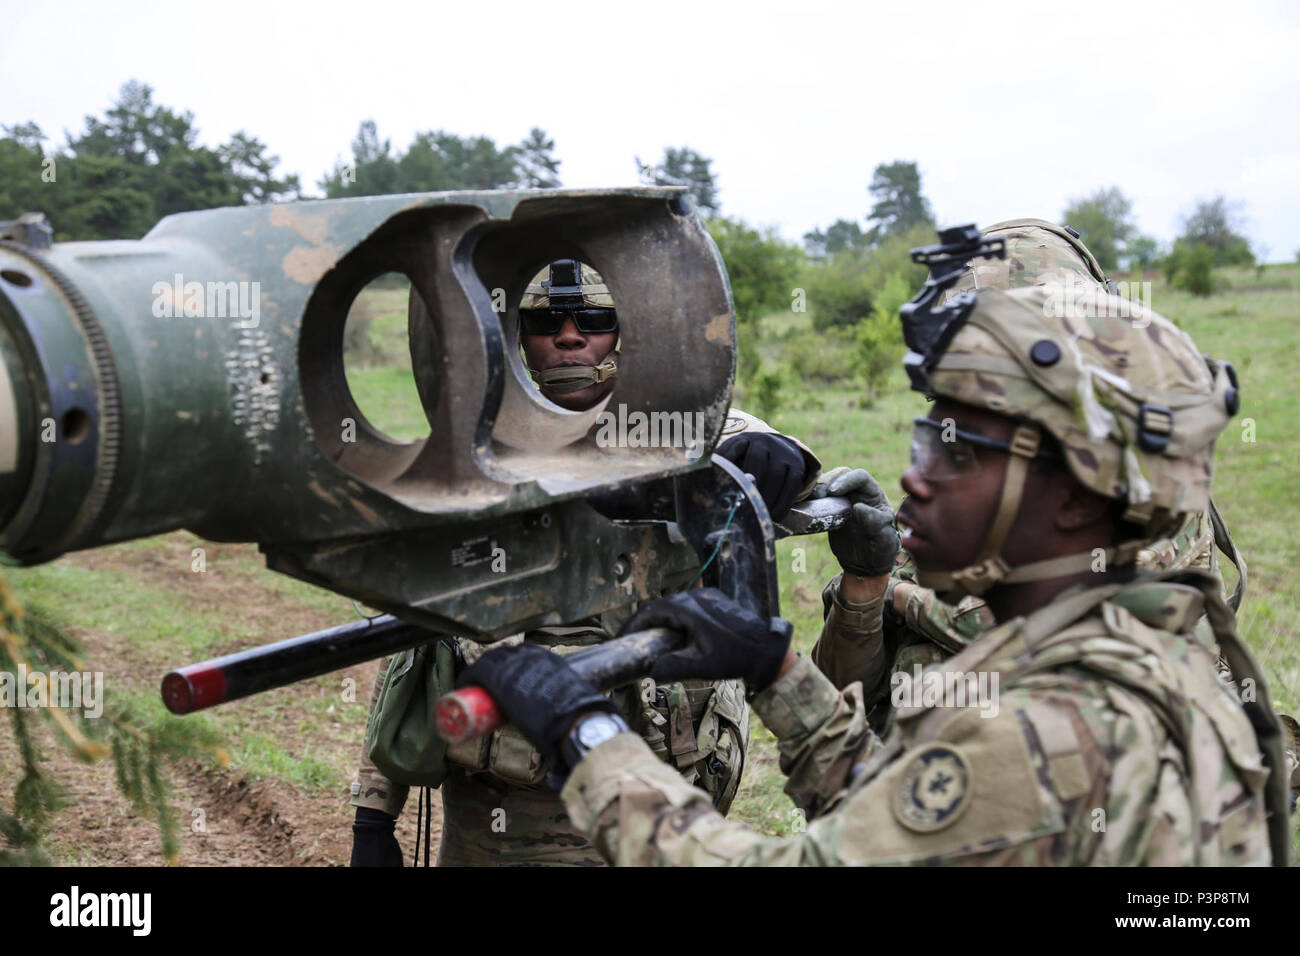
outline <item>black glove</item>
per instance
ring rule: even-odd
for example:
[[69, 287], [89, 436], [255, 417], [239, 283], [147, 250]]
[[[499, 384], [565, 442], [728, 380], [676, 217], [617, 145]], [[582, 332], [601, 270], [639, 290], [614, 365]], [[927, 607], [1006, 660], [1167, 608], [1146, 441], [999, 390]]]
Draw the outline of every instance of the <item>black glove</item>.
[[780, 618], [765, 620], [712, 587], [687, 591], [644, 605], [624, 626], [623, 633], [655, 627], [673, 628], [687, 635], [689, 643], [682, 649], [662, 656], [654, 664], [650, 675], [657, 681], [666, 682], [684, 679], [721, 679], [744, 678], [751, 696], [767, 687], [775, 680], [790, 644], [792, 625]]
[[582, 714], [599, 711], [615, 714], [621, 713], [615, 704], [579, 675], [558, 655], [538, 645], [526, 644], [489, 650], [463, 672], [457, 680], [457, 686], [478, 685], [485, 689], [514, 725], [558, 768], [566, 766], [559, 748], [575, 719]]
[[863, 577], [874, 577], [892, 571], [899, 548], [899, 536], [893, 525], [894, 515], [887, 496], [872, 476], [862, 468], [826, 476], [830, 480], [817, 486], [814, 496], [846, 497], [854, 502], [851, 512], [844, 524], [828, 533], [828, 541], [834, 554], [845, 571]]
[[755, 484], [774, 521], [783, 518], [806, 481], [806, 464], [802, 453], [794, 443], [783, 436], [765, 433], [743, 433], [727, 440], [717, 448], [717, 453], [754, 478]]
[[400, 867], [404, 865], [401, 851], [395, 836], [396, 819], [386, 812], [360, 806], [356, 811], [353, 827], [354, 838], [350, 867]]

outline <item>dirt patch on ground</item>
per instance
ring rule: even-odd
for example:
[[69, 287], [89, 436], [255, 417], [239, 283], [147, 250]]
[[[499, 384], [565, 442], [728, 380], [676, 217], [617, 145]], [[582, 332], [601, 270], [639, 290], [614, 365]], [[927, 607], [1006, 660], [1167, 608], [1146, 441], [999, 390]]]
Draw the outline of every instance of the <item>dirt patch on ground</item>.
[[[203, 866], [346, 865], [351, 854], [353, 808], [348, 805], [348, 788], [364, 734], [365, 704], [378, 667], [378, 661], [276, 691], [276, 708], [255, 707], [239, 701], [224, 706], [247, 708], [239, 717], [244, 731], [270, 735], [287, 755], [310, 755], [326, 764], [349, 768], [326, 787], [299, 787], [277, 779], [249, 780], [245, 774], [189, 760], [167, 766], [165, 774], [179, 834], [178, 864]], [[109, 548], [72, 555], [62, 559], [108, 575], [125, 575], [173, 595], [178, 616], [199, 613], [237, 622], [266, 635], [266, 642], [340, 623], [324, 611], [287, 602], [257, 572], [192, 574], [189, 569], [194, 536], [180, 534], [164, 536], [155, 550]], [[69, 755], [45, 721], [36, 721], [37, 735], [49, 774], [64, 784], [67, 806], [56, 815], [45, 847], [56, 863], [92, 865], [162, 865], [161, 836], [156, 819], [136, 813], [118, 791], [111, 759], [85, 765]], [[87, 667], [104, 671], [105, 687], [155, 693], [163, 672], [188, 660], [163, 661], [118, 634], [73, 627], [73, 633], [86, 647]], [[351, 679], [361, 706], [339, 707], [331, 719], [302, 721], [308, 703], [336, 693], [343, 680]], [[203, 543], [210, 572], [237, 563], [224, 559], [261, 560], [253, 546]], [[14, 781], [19, 764], [16, 743], [5, 719], [0, 734], [0, 781]], [[409, 862], [415, 848], [416, 794], [412, 794], [409, 809], [398, 822], [398, 839]], [[432, 824], [434, 854], [441, 827], [441, 807], [435, 795]], [[12, 785], [0, 792], [0, 801], [11, 810]], [[234, 637], [219, 653], [249, 646]]]
[[[311, 793], [272, 780], [251, 783], [242, 775], [187, 762], [169, 768], [166, 775], [179, 836], [178, 865], [217, 866], [317, 866], [346, 865], [351, 853], [351, 811], [344, 787], [339, 794]], [[107, 759], [88, 766], [75, 761], [43, 730], [40, 735], [46, 757], [45, 768], [65, 785], [66, 807], [55, 815], [46, 848], [54, 863], [74, 865], [164, 866], [159, 827], [153, 816], [135, 813], [117, 789], [111, 764]], [[398, 838], [408, 861], [416, 843], [414, 808], [399, 821]], [[16, 767], [16, 754], [10, 734], [0, 734], [0, 767]], [[434, 853], [441, 827], [441, 807], [436, 805], [433, 826]]]

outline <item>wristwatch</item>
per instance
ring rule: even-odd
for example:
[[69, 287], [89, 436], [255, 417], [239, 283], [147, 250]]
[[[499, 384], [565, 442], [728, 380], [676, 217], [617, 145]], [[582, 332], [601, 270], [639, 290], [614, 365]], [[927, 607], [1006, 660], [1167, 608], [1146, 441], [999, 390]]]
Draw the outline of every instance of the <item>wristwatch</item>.
[[630, 732], [631, 728], [621, 715], [597, 712], [580, 720], [567, 736], [563, 745], [563, 754], [570, 770], [574, 768], [591, 750], [620, 733]]

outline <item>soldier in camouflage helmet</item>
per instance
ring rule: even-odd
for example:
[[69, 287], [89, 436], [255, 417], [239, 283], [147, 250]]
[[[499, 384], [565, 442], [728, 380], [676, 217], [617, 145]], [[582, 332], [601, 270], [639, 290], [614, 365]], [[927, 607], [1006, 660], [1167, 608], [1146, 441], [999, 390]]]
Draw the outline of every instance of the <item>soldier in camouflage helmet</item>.
[[[442, 786], [443, 824], [438, 865], [601, 865], [604, 861], [568, 819], [556, 793], [546, 786], [544, 756], [513, 727], [505, 727], [488, 737], [451, 748], [446, 757], [452, 766]], [[558, 260], [541, 271], [528, 286], [520, 303], [520, 340], [528, 366], [544, 395], [569, 410], [585, 410], [608, 398], [617, 372], [619, 330], [614, 301], [598, 272], [574, 260]], [[657, 683], [648, 678], [613, 695], [652, 750], [688, 782], [697, 785], [724, 814], [739, 785], [748, 746], [749, 712], [742, 685], [736, 680], [687, 680]], [[718, 452], [752, 475], [773, 516], [781, 516], [796, 498], [810, 495], [821, 466], [815, 455], [798, 440], [778, 434], [762, 421], [733, 408], [725, 424]], [[402, 865], [394, 828], [410, 789], [387, 779], [363, 749], [350, 803], [357, 808], [352, 865]], [[502, 642], [544, 647], [562, 656], [610, 638], [633, 609], [628, 608], [562, 627], [541, 628]], [[483, 655], [483, 645], [458, 637], [457, 654], [469, 665]], [[371, 692], [372, 713], [391, 673], [382, 665]]]
[[[889, 695], [898, 673], [908, 674], [957, 653], [995, 622], [983, 598], [969, 594], [954, 604], [942, 602], [933, 590], [918, 584], [911, 560], [903, 550], [884, 598], [870, 599], [864, 579], [847, 569], [828, 584], [822, 593], [827, 627], [811, 653], [814, 661], [838, 687], [861, 681], [873, 727], [880, 731], [889, 716]], [[976, 258], [939, 300], [949, 302], [958, 294], [988, 288], [1005, 289], [1052, 285], [1078, 292], [1075, 305], [1096, 310], [1114, 286], [1075, 231], [1037, 218], [1002, 221], [982, 230], [985, 237], [1004, 239], [1007, 255]], [[1173, 534], [1148, 544], [1138, 554], [1138, 565], [1157, 570], [1203, 568], [1222, 578], [1215, 555], [1216, 540], [1239, 570], [1239, 583], [1229, 602], [1236, 611], [1244, 591], [1245, 567], [1211, 501], [1209, 510], [1194, 510]], [[860, 497], [871, 479], [861, 470], [851, 475], [843, 468], [826, 473], [819, 493], [842, 493], [847, 486]], [[834, 550], [851, 564], [852, 529], [829, 536]], [[1201, 620], [1204, 635], [1208, 637], [1208, 621]], [[883, 618], [873, 613], [883, 603]], [[863, 620], [879, 625], [864, 628]]]
[[[1044, 288], [982, 291], [914, 319], [945, 326], [953, 335], [910, 338], [928, 351], [909, 354], [915, 387], [936, 398], [929, 416], [916, 421], [901, 521], [922, 582], [944, 594], [981, 593], [1002, 624], [982, 634], [946, 664], [952, 683], [915, 691], [882, 739], [868, 727], [859, 684], [839, 692], [809, 661], [790, 651], [787, 622], [761, 619], [714, 591], [693, 591], [650, 603], [626, 627], [673, 626], [688, 634], [688, 647], [657, 662], [654, 675], [745, 676], [758, 714], [779, 739], [788, 792], [812, 821], [792, 839], [767, 837], [719, 817], [608, 713], [592, 713], [590, 688], [559, 660], [547, 671], [543, 696], [509, 679], [524, 657], [511, 650], [488, 653], [462, 680], [483, 685], [536, 743], [564, 755], [572, 771], [562, 793], [570, 817], [610, 859], [619, 863], [1196, 865], [1285, 863], [1289, 846], [1279, 724], [1261, 675], [1213, 578], [1201, 571], [1135, 572], [1137, 551], [1208, 504], [1214, 442], [1236, 407], [1236, 389], [1226, 366], [1202, 358], [1188, 337], [1167, 320], [1049, 315]], [[1237, 678], [1253, 680], [1257, 699], [1241, 701], [1216, 674], [1213, 649], [1197, 636], [1193, 622], [1204, 612]], [[973, 706], [958, 675], [987, 677], [995, 707]], [[862, 560], [877, 568], [893, 556], [885, 546]], [[888, 575], [878, 572], [873, 585], [883, 594]]]

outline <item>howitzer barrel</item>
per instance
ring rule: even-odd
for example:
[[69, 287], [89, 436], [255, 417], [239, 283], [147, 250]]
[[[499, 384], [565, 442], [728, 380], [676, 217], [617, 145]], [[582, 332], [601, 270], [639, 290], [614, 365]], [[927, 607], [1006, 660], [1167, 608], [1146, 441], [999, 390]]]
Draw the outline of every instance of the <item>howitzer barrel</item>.
[[[653, 628], [632, 633], [566, 657], [566, 662], [581, 676], [603, 691], [615, 688], [648, 673], [659, 657], [680, 647], [685, 639], [680, 632], [665, 628]], [[486, 735], [506, 723], [506, 717], [488, 693], [481, 687], [471, 686], [448, 693], [439, 700], [435, 713], [437, 730], [445, 741], [454, 744]]]
[[169, 672], [162, 681], [162, 697], [169, 710], [178, 715], [190, 713], [276, 687], [341, 669], [436, 639], [437, 634], [387, 615], [342, 625], [187, 666]]

